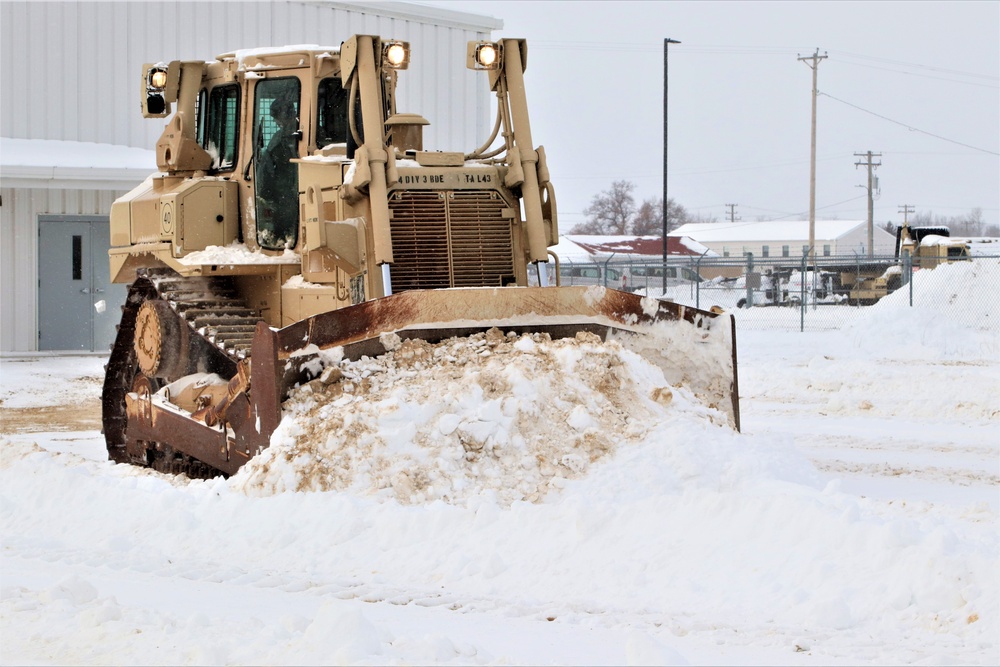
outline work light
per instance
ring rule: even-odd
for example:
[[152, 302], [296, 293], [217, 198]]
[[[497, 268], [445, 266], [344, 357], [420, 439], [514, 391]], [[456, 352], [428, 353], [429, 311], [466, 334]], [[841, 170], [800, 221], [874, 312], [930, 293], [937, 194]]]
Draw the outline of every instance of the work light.
[[163, 68], [158, 67], [150, 70], [148, 79], [150, 88], [154, 90], [162, 90], [166, 87], [167, 79], [167, 71]]
[[500, 44], [496, 42], [469, 42], [468, 46], [467, 61], [467, 67], [471, 69], [482, 70], [494, 70], [500, 68], [502, 54]]
[[384, 44], [383, 49], [383, 62], [389, 67], [393, 69], [406, 69], [409, 62], [410, 52], [408, 43], [400, 41], [391, 41]]

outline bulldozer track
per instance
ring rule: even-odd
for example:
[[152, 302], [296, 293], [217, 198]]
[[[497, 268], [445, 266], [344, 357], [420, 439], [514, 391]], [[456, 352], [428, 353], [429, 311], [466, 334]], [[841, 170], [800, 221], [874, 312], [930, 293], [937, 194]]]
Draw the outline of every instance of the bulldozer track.
[[196, 360], [200, 370], [216, 373], [227, 379], [233, 378], [238, 362], [249, 357], [253, 333], [260, 318], [239, 296], [231, 280], [224, 277], [181, 277], [170, 270], [146, 270], [131, 284], [111, 352], [102, 393], [102, 424], [110, 459], [119, 463], [128, 463], [170, 474], [183, 474], [195, 478], [208, 478], [223, 474], [213, 467], [162, 443], [145, 442], [139, 450], [128, 447], [125, 396], [135, 388], [137, 383], [146, 383], [152, 391], [178, 378], [146, 378], [140, 370], [134, 344], [137, 315], [143, 303], [157, 299], [165, 301], [190, 329], [190, 334], [204, 341], [205, 358]]

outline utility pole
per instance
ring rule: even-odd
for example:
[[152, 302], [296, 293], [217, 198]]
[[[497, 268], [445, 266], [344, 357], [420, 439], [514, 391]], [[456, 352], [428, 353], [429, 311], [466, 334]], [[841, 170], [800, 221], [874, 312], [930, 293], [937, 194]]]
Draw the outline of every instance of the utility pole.
[[900, 205], [901, 210], [897, 212], [904, 214], [904, 227], [908, 226], [908, 214], [915, 212], [915, 207], [908, 205]]
[[826, 54], [820, 56], [817, 48], [814, 55], [806, 57], [798, 57], [798, 60], [805, 62], [812, 70], [812, 101], [811, 124], [811, 149], [810, 174], [809, 234], [809, 254], [813, 264], [815, 264], [815, 197], [816, 175], [816, 125], [818, 86], [818, 66], [820, 61], [827, 58]]
[[725, 204], [726, 207], [729, 208], [729, 222], [735, 222], [739, 219], [735, 215], [735, 208], [739, 204]]
[[868, 256], [874, 257], [873, 248], [874, 237], [873, 230], [873, 193], [877, 186], [877, 180], [873, 174], [873, 170], [882, 164], [872, 162], [873, 157], [881, 157], [881, 154], [873, 154], [870, 150], [863, 154], [855, 153], [855, 157], [867, 157], [867, 162], [855, 162], [856, 167], [864, 165], [867, 166], [867, 195], [868, 209], [867, 234]]

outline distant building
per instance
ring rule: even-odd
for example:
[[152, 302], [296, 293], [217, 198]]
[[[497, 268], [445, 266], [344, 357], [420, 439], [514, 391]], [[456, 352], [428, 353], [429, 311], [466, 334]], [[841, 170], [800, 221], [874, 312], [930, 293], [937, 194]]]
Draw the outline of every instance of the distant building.
[[[809, 221], [767, 221], [763, 222], [699, 223], [685, 224], [675, 230], [676, 234], [690, 237], [724, 257], [740, 257], [752, 252], [755, 258], [800, 258], [807, 252], [809, 244]], [[817, 257], [836, 256], [867, 255], [867, 221], [816, 220], [814, 236], [815, 244], [814, 252]], [[890, 255], [894, 253], [895, 237], [876, 225], [873, 231], [874, 255]]]
[[560, 236], [560, 242], [551, 249], [559, 261], [560, 285], [601, 285], [626, 290], [663, 285], [665, 276], [667, 285], [687, 284], [701, 281], [694, 265], [702, 256], [717, 257], [716, 253], [693, 239], [682, 236], [668, 236], [668, 267], [663, 266], [663, 242], [661, 236], [574, 235]]
[[[592, 262], [619, 261], [662, 261], [663, 247], [661, 236], [579, 235], [565, 235], [560, 237], [560, 243], [551, 249], [564, 261], [579, 262], [588, 261]], [[668, 260], [702, 255], [717, 256], [711, 249], [689, 237], [678, 235], [669, 235], [667, 248]]]

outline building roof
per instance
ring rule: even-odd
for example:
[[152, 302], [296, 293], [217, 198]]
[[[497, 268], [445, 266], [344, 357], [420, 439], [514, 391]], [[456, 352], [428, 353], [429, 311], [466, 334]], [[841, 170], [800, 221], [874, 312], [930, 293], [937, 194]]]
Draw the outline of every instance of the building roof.
[[[431, 22], [436, 25], [446, 26], [479, 31], [492, 31], [502, 29], [504, 24], [502, 19], [487, 15], [419, 4], [420, 3], [383, 0], [313, 0], [327, 6], [357, 12], [368, 12], [390, 18]], [[290, 2], [295, 0], [285, 0]]]
[[132, 188], [157, 170], [155, 151], [125, 146], [87, 142], [8, 138], [4, 137], [0, 139], [0, 176], [5, 187], [47, 188], [52, 187], [120, 190]]
[[[809, 220], [803, 221], [769, 221], [759, 222], [743, 221], [732, 223], [691, 223], [683, 225], [675, 230], [676, 234], [689, 236], [703, 243], [737, 243], [741, 242], [798, 241], [805, 243], [809, 241]], [[861, 226], [867, 225], [867, 221], [847, 220], [816, 220], [815, 225], [815, 238], [826, 240], [838, 239]]]
[[[560, 236], [560, 242], [553, 249], [560, 258], [567, 261], [591, 261], [597, 258], [606, 259], [614, 255], [622, 259], [633, 257], [662, 257], [662, 237], [658, 236], [577, 235]], [[715, 252], [690, 237], [682, 236], [668, 235], [668, 256], [698, 256], [707, 253], [711, 256], [718, 256]]]

